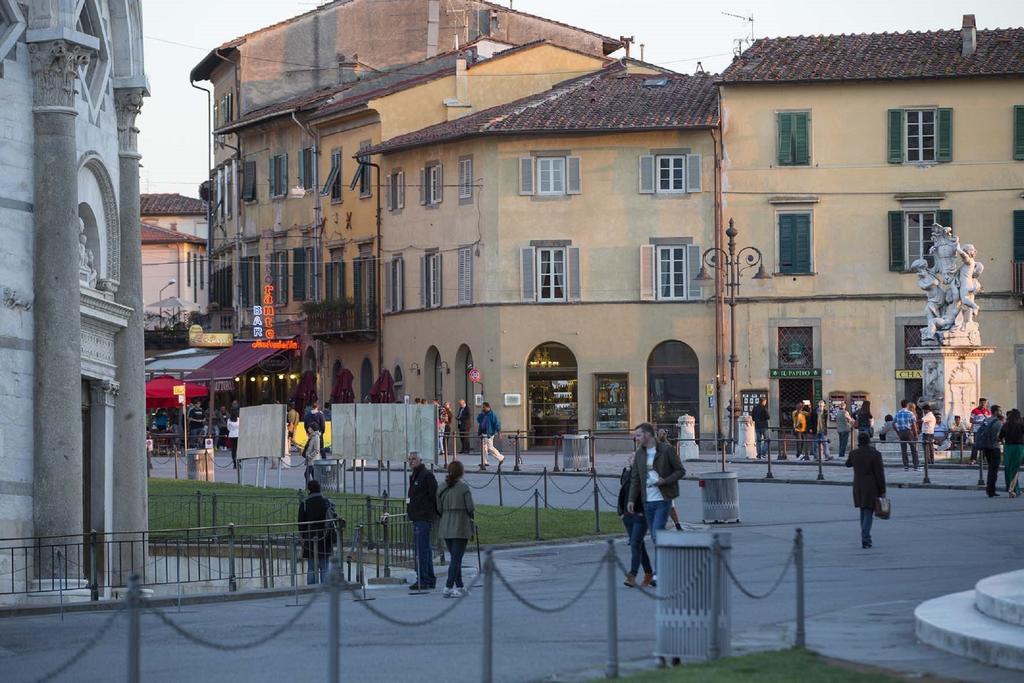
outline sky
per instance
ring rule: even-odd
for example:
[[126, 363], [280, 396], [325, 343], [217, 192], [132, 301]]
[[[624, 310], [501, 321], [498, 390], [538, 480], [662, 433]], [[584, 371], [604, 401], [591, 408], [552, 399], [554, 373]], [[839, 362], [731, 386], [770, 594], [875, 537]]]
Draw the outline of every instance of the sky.
[[[951, 0], [859, 0], [850, 2], [781, 0], [724, 0], [716, 2], [679, 0], [513, 0], [514, 8], [615, 37], [635, 36], [632, 56], [639, 57], [639, 44], [644, 44], [644, 59], [686, 74], [694, 71], [699, 60], [706, 72], [719, 72], [728, 65], [737, 39], [751, 36], [751, 23], [740, 17], [753, 17], [754, 37], [920, 30], [959, 29], [963, 13], [975, 13], [979, 29], [1024, 26], [1024, 4], [1019, 0], [973, 0], [964, 3]], [[320, 3], [311, 0], [143, 0], [146, 69], [152, 90], [139, 119], [142, 160], [141, 192], [176, 192], [195, 197], [207, 173], [207, 97], [189, 84], [189, 71], [213, 48], [230, 39], [312, 9]]]

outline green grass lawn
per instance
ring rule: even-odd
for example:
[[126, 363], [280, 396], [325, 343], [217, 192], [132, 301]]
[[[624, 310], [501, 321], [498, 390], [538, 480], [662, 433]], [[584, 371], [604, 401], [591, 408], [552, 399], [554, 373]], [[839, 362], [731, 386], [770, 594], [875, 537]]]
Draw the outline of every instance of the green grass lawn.
[[881, 683], [902, 680], [868, 668], [832, 661], [806, 650], [792, 649], [780, 651], [752, 654], [724, 659], [708, 663], [680, 666], [644, 672], [622, 679], [638, 683], [730, 683], [748, 681], [767, 683], [813, 682], [818, 683]]
[[[235, 484], [161, 479], [149, 479], [150, 527], [153, 531], [233, 523], [237, 525], [291, 523], [296, 520], [301, 490], [267, 489]], [[477, 506], [476, 521], [480, 528], [481, 545], [502, 544], [535, 540], [535, 521], [533, 505], [517, 510], [511, 507]], [[539, 512], [541, 540], [580, 538], [596, 535], [593, 510], [546, 510], [542, 507]], [[351, 520], [365, 519], [366, 496], [354, 494], [333, 494], [329, 497], [335, 501], [339, 514]], [[602, 512], [600, 516], [601, 533], [624, 533], [621, 522], [614, 512]], [[393, 512], [404, 511], [403, 500], [393, 498], [388, 508]], [[370, 517], [377, 518], [384, 509], [376, 503]], [[214, 520], [214, 493], [217, 497], [216, 516]]]

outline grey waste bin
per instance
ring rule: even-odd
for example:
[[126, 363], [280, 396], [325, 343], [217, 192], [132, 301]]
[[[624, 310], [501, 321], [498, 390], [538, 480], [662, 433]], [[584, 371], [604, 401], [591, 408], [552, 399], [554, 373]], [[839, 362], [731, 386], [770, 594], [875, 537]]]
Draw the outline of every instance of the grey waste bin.
[[715, 472], [702, 475], [700, 486], [702, 491], [703, 519], [704, 523], [735, 523], [740, 521], [738, 493], [738, 473], [733, 471], [726, 472]]
[[573, 469], [579, 471], [589, 468], [589, 443], [587, 435], [564, 435], [562, 445], [563, 462], [562, 467], [566, 470]]
[[322, 459], [313, 461], [313, 476], [321, 485], [322, 492], [339, 492], [341, 489], [341, 478], [342, 474], [340, 460], [336, 459]]
[[[730, 655], [730, 607], [727, 575], [715, 560], [712, 550], [715, 535], [707, 532], [689, 532], [659, 531], [657, 549], [658, 598], [656, 620], [656, 645], [654, 656], [662, 658], [679, 658], [685, 662], [706, 661], [714, 656], [725, 657]], [[730, 533], [717, 534], [722, 559], [728, 560], [731, 543]], [[717, 649], [712, 635], [717, 627]]]

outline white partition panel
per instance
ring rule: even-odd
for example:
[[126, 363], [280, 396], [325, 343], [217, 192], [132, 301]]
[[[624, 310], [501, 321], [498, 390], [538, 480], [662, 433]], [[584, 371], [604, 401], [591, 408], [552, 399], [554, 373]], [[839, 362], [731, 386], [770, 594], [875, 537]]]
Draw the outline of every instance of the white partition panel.
[[286, 417], [286, 406], [282, 404], [270, 404], [240, 408], [239, 439], [238, 458], [280, 458], [285, 454], [287, 434]]

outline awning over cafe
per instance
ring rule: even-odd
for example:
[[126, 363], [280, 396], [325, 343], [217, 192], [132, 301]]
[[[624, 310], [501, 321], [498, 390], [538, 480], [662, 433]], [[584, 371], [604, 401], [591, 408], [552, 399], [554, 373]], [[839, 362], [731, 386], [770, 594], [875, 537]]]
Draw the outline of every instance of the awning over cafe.
[[212, 360], [188, 375], [185, 379], [189, 381], [198, 381], [202, 382], [224, 380], [231, 380], [249, 370], [263, 361], [282, 352], [281, 350], [272, 348], [253, 348], [250, 342], [236, 343]]

